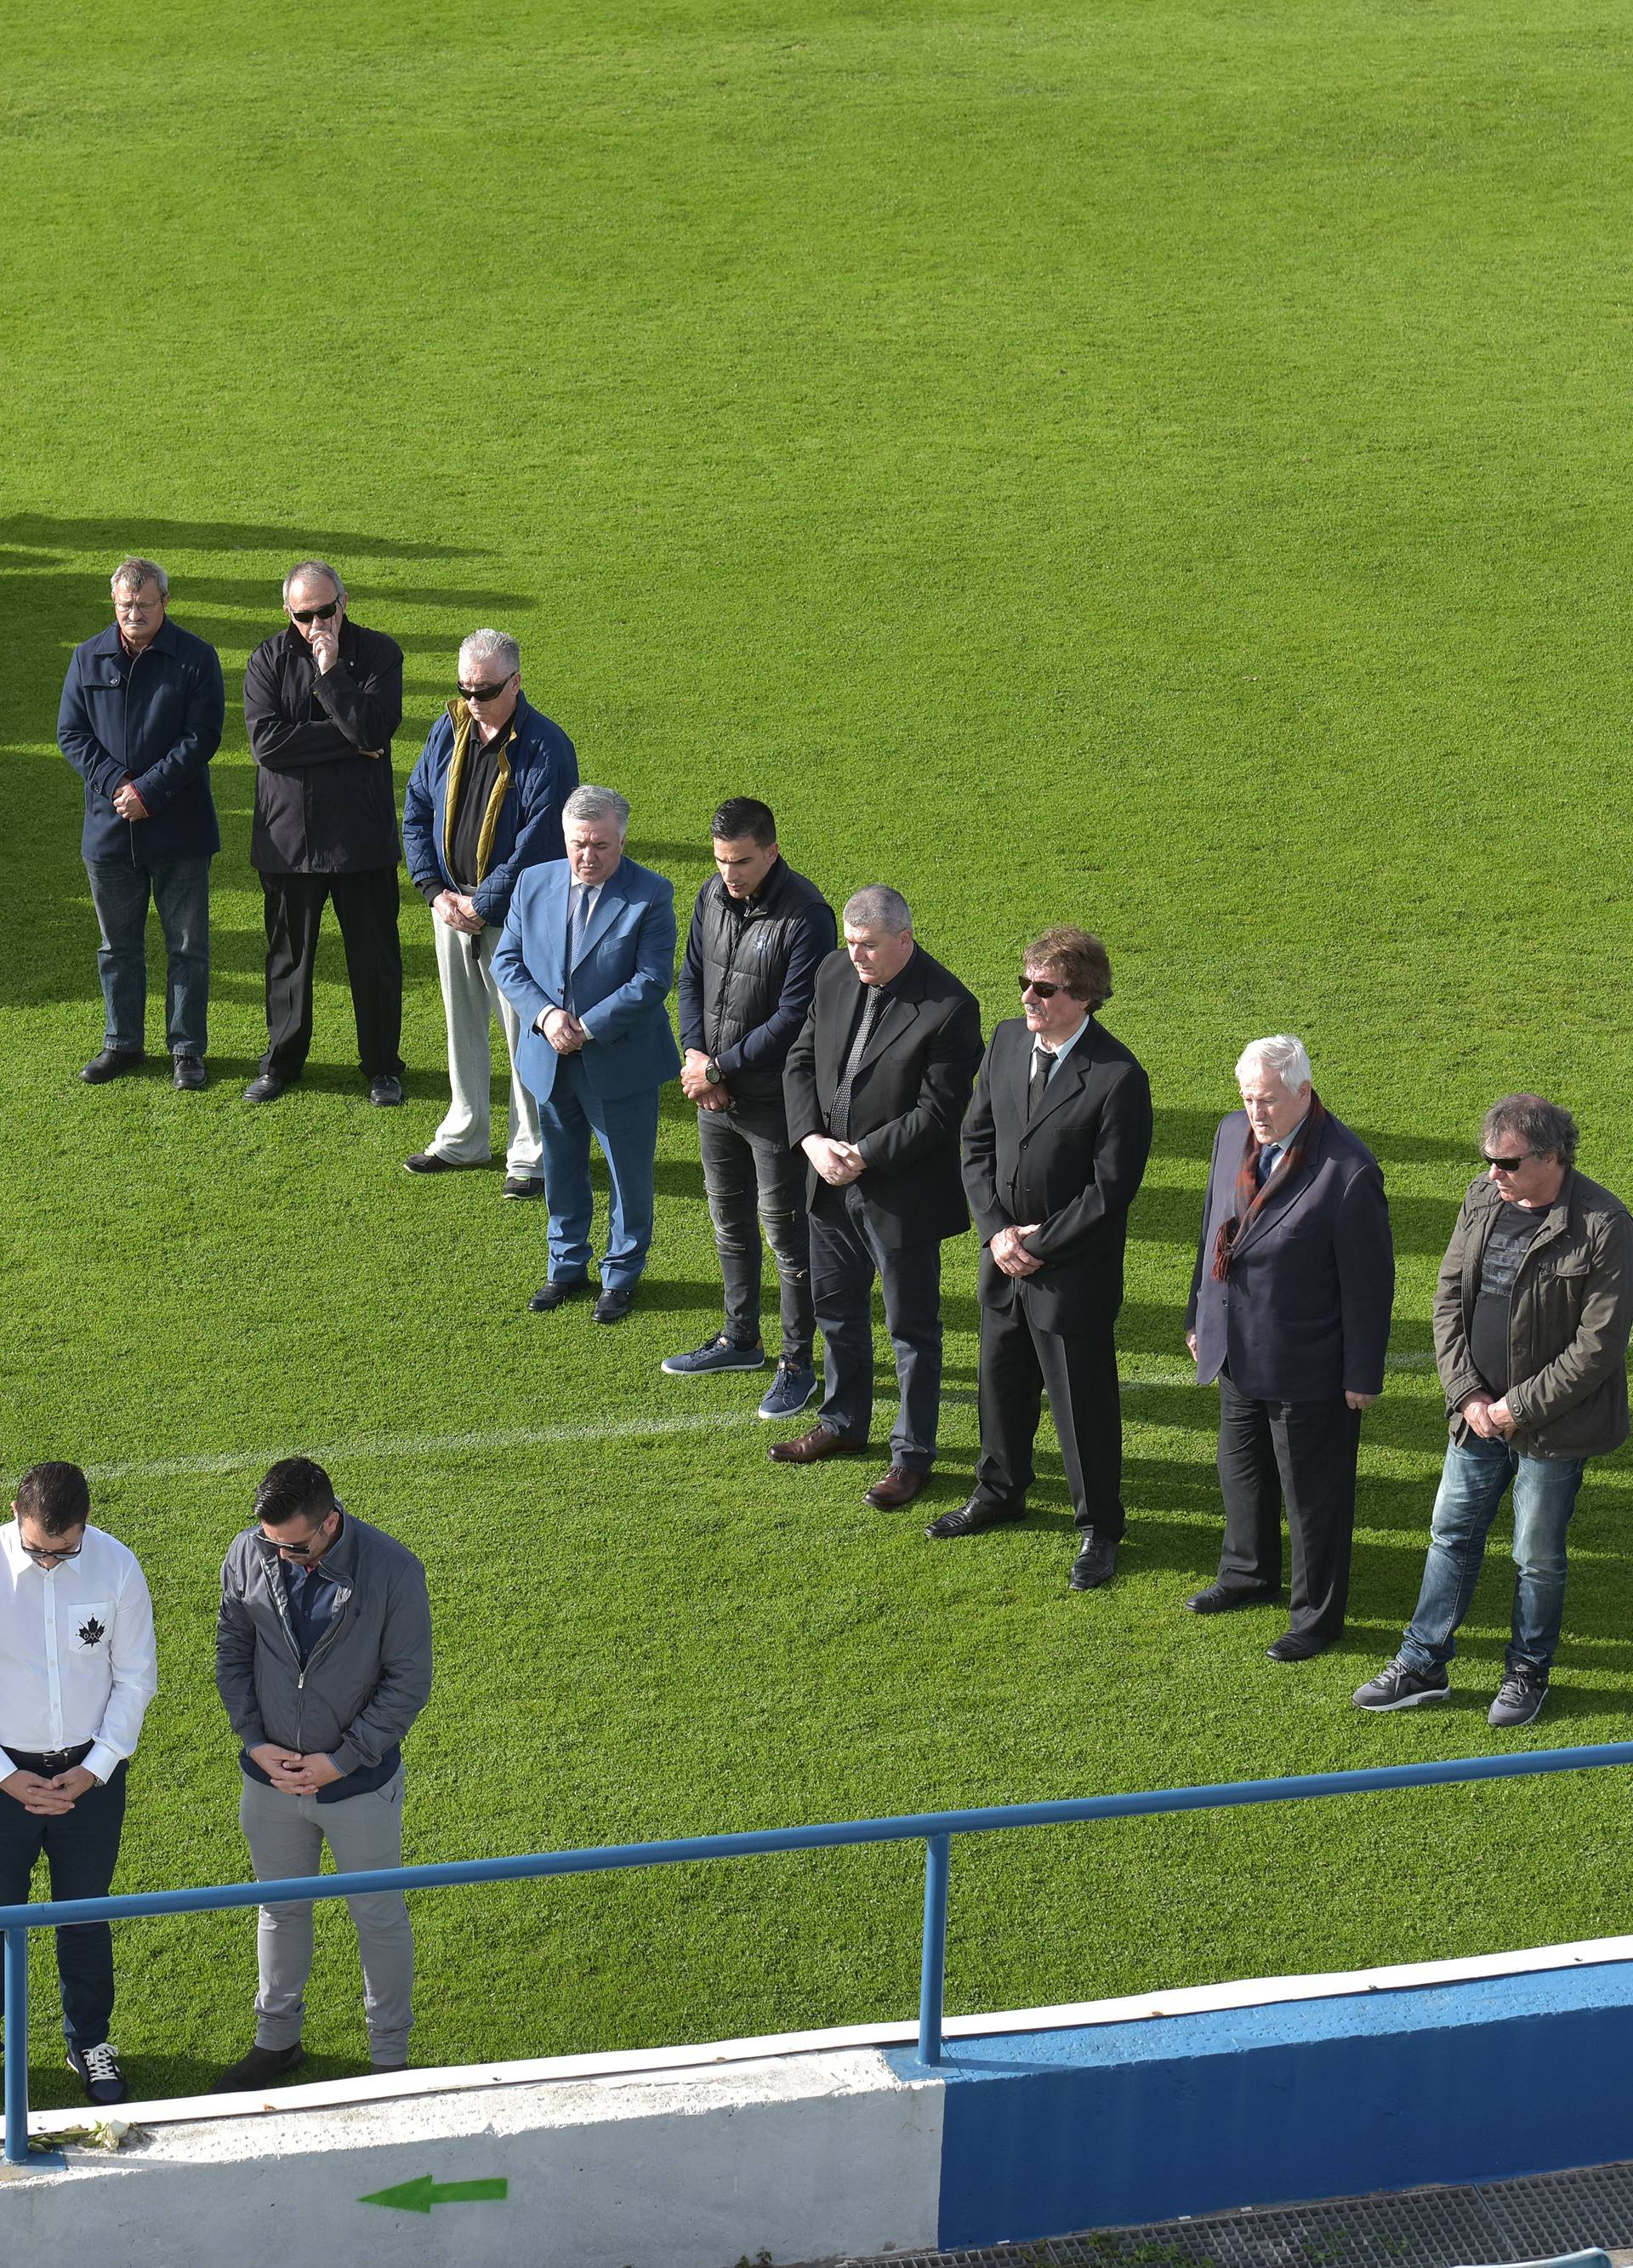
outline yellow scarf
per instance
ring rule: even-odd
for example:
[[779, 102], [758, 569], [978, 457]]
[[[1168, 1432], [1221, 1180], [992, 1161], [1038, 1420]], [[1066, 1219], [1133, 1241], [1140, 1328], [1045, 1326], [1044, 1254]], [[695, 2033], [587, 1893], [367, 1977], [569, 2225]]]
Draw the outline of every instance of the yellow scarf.
[[[445, 846], [452, 835], [473, 731], [473, 721], [467, 703], [455, 697], [447, 703], [447, 712], [453, 726], [454, 739], [445, 799], [444, 827]], [[513, 777], [507, 752], [515, 734], [515, 718], [513, 714], [497, 745], [497, 771], [479, 836], [476, 858], [477, 883], [485, 877], [503, 801]]]

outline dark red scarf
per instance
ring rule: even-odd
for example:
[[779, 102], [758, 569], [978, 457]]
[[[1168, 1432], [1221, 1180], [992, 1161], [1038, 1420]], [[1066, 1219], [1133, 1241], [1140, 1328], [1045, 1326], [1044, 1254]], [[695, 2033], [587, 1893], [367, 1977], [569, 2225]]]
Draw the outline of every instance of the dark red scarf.
[[1316, 1094], [1312, 1090], [1308, 1110], [1301, 1125], [1286, 1146], [1271, 1174], [1261, 1185], [1256, 1167], [1263, 1146], [1250, 1130], [1235, 1179], [1235, 1214], [1219, 1226], [1210, 1272], [1213, 1279], [1223, 1283], [1228, 1277], [1233, 1248], [1244, 1231], [1292, 1175], [1301, 1169], [1327, 1114]]

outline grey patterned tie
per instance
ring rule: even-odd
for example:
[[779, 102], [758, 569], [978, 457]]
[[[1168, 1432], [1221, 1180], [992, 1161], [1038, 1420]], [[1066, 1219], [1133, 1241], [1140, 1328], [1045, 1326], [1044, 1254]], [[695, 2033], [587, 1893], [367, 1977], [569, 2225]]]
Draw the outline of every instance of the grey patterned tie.
[[831, 1138], [845, 1141], [849, 1138], [852, 1094], [855, 1080], [885, 998], [879, 987], [869, 985], [859, 1026], [834, 1096], [829, 1116]]

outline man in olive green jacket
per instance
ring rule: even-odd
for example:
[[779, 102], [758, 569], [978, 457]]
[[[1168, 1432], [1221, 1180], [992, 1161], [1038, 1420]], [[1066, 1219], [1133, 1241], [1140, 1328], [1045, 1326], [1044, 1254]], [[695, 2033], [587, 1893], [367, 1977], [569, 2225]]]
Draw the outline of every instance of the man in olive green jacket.
[[1451, 1430], [1418, 1603], [1398, 1657], [1353, 1696], [1365, 1710], [1395, 1710], [1447, 1697], [1454, 1634], [1472, 1602], [1489, 1528], [1512, 1479], [1516, 1577], [1505, 1676], [1488, 1714], [1493, 1727], [1528, 1725], [1541, 1709], [1562, 1621], [1566, 1571], [1565, 1537], [1587, 1458], [1616, 1449], [1629, 1433], [1626, 1359], [1633, 1313], [1633, 1220], [1620, 1200], [1574, 1168], [1578, 1131], [1570, 1114], [1534, 1094], [1507, 1096], [1487, 1113], [1482, 1142], [1488, 1169], [1467, 1190], [1438, 1278], [1434, 1314], [1435, 1350]]

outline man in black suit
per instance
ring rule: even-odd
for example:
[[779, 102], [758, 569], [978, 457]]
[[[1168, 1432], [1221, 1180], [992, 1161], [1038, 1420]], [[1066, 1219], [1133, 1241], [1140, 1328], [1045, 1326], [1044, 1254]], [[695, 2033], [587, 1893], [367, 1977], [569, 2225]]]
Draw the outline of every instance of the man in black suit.
[[844, 948], [822, 962], [810, 1012], [785, 1064], [783, 1087], [790, 1137], [808, 1158], [812, 1284], [815, 1318], [826, 1341], [826, 1392], [817, 1425], [769, 1452], [774, 1462], [802, 1465], [866, 1447], [872, 1405], [872, 1285], [879, 1276], [895, 1358], [900, 1398], [888, 1472], [864, 1493], [878, 1509], [899, 1509], [917, 1496], [935, 1458], [941, 1373], [940, 1244], [968, 1226], [959, 1168], [959, 1130], [982, 1050], [979, 1007], [970, 991], [915, 942], [908, 904], [894, 889], [874, 885], [855, 894], [843, 909]]
[[1080, 1546], [1068, 1581], [1074, 1590], [1093, 1589], [1111, 1580], [1126, 1521], [1121, 1498], [1121, 1418], [1114, 1326], [1122, 1299], [1127, 1217], [1151, 1152], [1152, 1120], [1149, 1080], [1133, 1054], [1099, 1026], [1095, 1013], [1112, 991], [1109, 961], [1101, 940], [1078, 929], [1055, 928], [1026, 952], [1021, 985], [1025, 1017], [999, 1023], [986, 1054], [963, 1138], [963, 1181], [981, 1238], [980, 1455], [973, 1496], [925, 1528], [930, 1538], [960, 1537], [1024, 1518], [1042, 1391], [1047, 1387], [1073, 1504]]
[[1252, 1042], [1235, 1066], [1244, 1108], [1225, 1118], [1215, 1139], [1185, 1333], [1202, 1383], [1219, 1381], [1220, 1418], [1217, 1464], [1227, 1520], [1216, 1581], [1185, 1602], [1194, 1612], [1210, 1614], [1276, 1599], [1281, 1587], [1280, 1513], [1284, 1499], [1293, 1559], [1289, 1629], [1266, 1649], [1274, 1661], [1303, 1661], [1323, 1651], [1341, 1634], [1347, 1600], [1361, 1414], [1381, 1393], [1394, 1285], [1393, 1243], [1381, 1173], [1372, 1154], [1314, 1095], [1307, 1051], [1291, 1034]]

